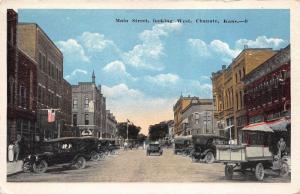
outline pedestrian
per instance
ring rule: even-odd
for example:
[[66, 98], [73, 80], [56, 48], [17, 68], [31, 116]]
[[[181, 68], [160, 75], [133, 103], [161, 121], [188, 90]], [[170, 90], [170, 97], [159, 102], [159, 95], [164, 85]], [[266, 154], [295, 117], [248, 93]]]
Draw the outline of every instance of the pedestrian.
[[18, 140], [16, 140], [14, 144], [14, 161], [17, 161], [19, 159], [20, 147], [20, 141]]
[[286, 149], [286, 143], [283, 138], [280, 138], [280, 139], [277, 144], [278, 153], [278, 157], [281, 158]]
[[10, 143], [8, 147], [8, 158], [9, 162], [13, 162], [14, 160], [14, 142], [12, 141], [10, 141]]

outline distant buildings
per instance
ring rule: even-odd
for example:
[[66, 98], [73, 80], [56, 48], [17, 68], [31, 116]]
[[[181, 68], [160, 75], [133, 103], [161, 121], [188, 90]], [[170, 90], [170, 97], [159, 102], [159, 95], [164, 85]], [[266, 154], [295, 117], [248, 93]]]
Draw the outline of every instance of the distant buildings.
[[181, 124], [184, 131], [183, 135], [209, 134], [213, 134], [215, 133], [214, 128], [213, 107], [213, 100], [211, 99], [200, 99], [197, 97], [193, 97], [190, 103], [186, 108], [182, 110], [182, 116], [183, 120]]
[[174, 117], [174, 135], [183, 135], [184, 131], [182, 123], [183, 119], [182, 116], [182, 112], [190, 103], [193, 97], [187, 96], [189, 97], [184, 97], [181, 95], [180, 97], [173, 107]]
[[117, 121], [114, 115], [109, 111], [111, 110], [106, 110], [106, 129], [104, 137], [111, 138], [112, 138], [116, 137], [117, 129]]
[[225, 131], [232, 136], [230, 138], [237, 141], [238, 137], [238, 131], [242, 128], [247, 124], [245, 104], [244, 103], [244, 85], [243, 81], [244, 77], [254, 69], [259, 66], [265, 61], [274, 55], [276, 52], [271, 49], [259, 48], [245, 48], [232, 62], [227, 68], [224, 65], [221, 70], [215, 73], [212, 73], [213, 97], [214, 101], [214, 109], [216, 110], [214, 115], [216, 118], [217, 127], [221, 135], [225, 135]]

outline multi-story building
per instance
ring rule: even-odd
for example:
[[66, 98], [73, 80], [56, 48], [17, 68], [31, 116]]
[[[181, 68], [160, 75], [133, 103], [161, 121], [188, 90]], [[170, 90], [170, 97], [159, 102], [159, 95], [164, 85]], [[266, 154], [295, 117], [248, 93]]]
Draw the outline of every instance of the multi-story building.
[[117, 121], [114, 115], [109, 111], [111, 110], [106, 110], [106, 129], [104, 137], [110, 138], [114, 138], [116, 137], [117, 129]]
[[290, 76], [290, 45], [285, 48], [281, 50], [276, 54], [245, 76], [243, 80], [245, 84], [245, 106], [247, 114], [247, 123], [249, 124], [262, 122], [266, 122], [271, 125], [271, 128], [275, 131], [282, 131], [286, 130], [288, 131], [286, 140], [289, 145], [290, 143], [290, 125], [286, 125], [290, 122], [291, 109]]
[[182, 111], [182, 119], [183, 117], [182, 126], [183, 130], [184, 128], [184, 133], [185, 135], [206, 134], [215, 134], [214, 128], [213, 107], [213, 100], [211, 99], [200, 99], [197, 97], [193, 97], [193, 98], [188, 106], [183, 110]]
[[231, 136], [231, 138], [237, 141], [238, 137], [238, 131], [246, 125], [246, 114], [243, 97], [244, 95], [244, 85], [242, 81], [245, 76], [255, 68], [271, 57], [277, 52], [273, 50], [265, 48], [245, 48], [232, 62], [228, 67], [222, 66], [222, 70], [212, 74], [213, 94], [215, 112], [215, 116], [217, 120], [217, 126], [219, 129], [222, 136], [227, 130]]
[[193, 97], [187, 96], [189, 97], [184, 97], [181, 95], [179, 99], [178, 99], [176, 103], [173, 107], [174, 117], [174, 135], [183, 135], [184, 131], [182, 127], [182, 120], [183, 122], [182, 114], [182, 110], [184, 110], [190, 103]]
[[95, 81], [94, 71], [92, 77], [92, 82], [79, 82], [78, 85], [72, 85], [72, 126], [76, 126], [79, 128], [81, 136], [87, 135], [91, 135], [97, 137], [102, 137], [105, 132], [106, 126], [106, 106], [105, 99], [102, 94], [100, 84], [97, 88]]
[[76, 136], [75, 131], [72, 131], [71, 123], [72, 121], [72, 88], [71, 84], [64, 79], [62, 81], [62, 92], [63, 90], [62, 97], [62, 105], [61, 107], [62, 111], [62, 115], [63, 125], [61, 129], [61, 136], [64, 137]]
[[21, 139], [21, 155], [26, 151], [30, 151], [33, 147], [35, 139], [37, 135], [36, 126], [36, 118], [37, 104], [36, 100], [37, 74], [37, 64], [33, 58], [25, 53], [17, 47], [17, 32], [18, 16], [16, 12], [10, 9], [7, 12], [7, 144], [18, 139]]
[[[59, 137], [63, 123], [65, 113], [62, 107], [63, 101], [62, 97], [63, 95], [62, 85], [63, 79], [63, 55], [61, 52], [48, 36], [37, 24], [33, 23], [19, 23], [17, 28], [18, 32], [18, 47], [22, 50], [29, 56], [38, 62], [37, 67], [37, 130], [40, 131], [40, 135], [42, 139], [47, 139], [52, 138]], [[55, 122], [48, 122], [47, 118], [49, 109], [55, 110]]]
[[168, 122], [167, 120], [168, 130], [168, 140], [170, 140], [174, 139], [174, 120], [169, 120]]

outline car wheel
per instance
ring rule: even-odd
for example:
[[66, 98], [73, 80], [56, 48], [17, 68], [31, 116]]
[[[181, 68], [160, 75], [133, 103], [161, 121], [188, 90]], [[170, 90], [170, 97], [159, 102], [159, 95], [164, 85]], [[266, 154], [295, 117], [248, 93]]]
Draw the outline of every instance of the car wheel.
[[205, 156], [205, 162], [210, 164], [214, 162], [215, 159], [213, 153], [212, 152], [208, 152]]
[[96, 161], [100, 160], [100, 155], [96, 152], [92, 152], [91, 155], [91, 159], [92, 161]]
[[44, 160], [42, 160], [38, 163], [34, 163], [33, 166], [33, 171], [36, 173], [42, 173], [46, 172], [48, 165], [46, 161]]
[[99, 156], [100, 159], [104, 159], [105, 157], [105, 155], [102, 151], [101, 153], [100, 151]]
[[287, 163], [285, 162], [283, 162], [280, 170], [280, 176], [284, 177], [288, 176], [289, 172], [289, 167]]
[[233, 166], [231, 165], [226, 165], [225, 168], [225, 175], [226, 179], [227, 179], [231, 180], [233, 176]]
[[264, 167], [262, 163], [258, 163], [255, 168], [255, 176], [258, 181], [262, 181], [264, 177]]
[[77, 158], [75, 163], [75, 167], [78, 169], [82, 169], [85, 168], [86, 164], [86, 159], [83, 157], [81, 156]]
[[30, 162], [24, 162], [24, 164], [22, 166], [22, 171], [26, 173], [31, 171], [32, 166]]

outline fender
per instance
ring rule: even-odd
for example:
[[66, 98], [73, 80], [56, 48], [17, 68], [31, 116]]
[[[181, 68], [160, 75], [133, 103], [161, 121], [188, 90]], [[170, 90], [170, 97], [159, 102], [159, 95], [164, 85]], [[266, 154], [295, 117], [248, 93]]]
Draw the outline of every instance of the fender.
[[207, 149], [203, 152], [202, 153], [201, 155], [204, 156], [209, 152], [212, 152], [214, 155], [215, 157], [215, 153], [213, 149]]

